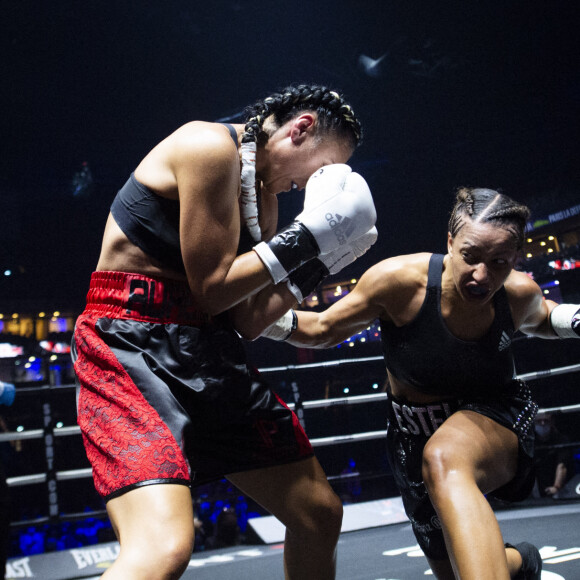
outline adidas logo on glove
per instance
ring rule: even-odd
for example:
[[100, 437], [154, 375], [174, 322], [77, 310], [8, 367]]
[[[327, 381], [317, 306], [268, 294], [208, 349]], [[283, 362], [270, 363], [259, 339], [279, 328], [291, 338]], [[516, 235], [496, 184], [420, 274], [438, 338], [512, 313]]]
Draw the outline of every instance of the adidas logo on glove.
[[355, 228], [355, 223], [351, 218], [343, 216], [339, 214], [326, 213], [325, 217], [329, 225], [335, 234], [339, 245], [344, 245], [352, 234]]

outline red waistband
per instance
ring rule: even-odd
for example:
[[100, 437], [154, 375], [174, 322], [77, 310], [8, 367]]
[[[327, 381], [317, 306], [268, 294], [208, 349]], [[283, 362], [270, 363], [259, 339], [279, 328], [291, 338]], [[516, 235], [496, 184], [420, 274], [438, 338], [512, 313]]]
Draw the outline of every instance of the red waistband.
[[161, 278], [154, 278], [139, 274], [111, 271], [98, 271], [92, 273], [85, 312], [95, 313], [104, 316], [160, 323], [174, 323], [201, 326], [211, 322], [211, 317], [196, 306], [187, 282]]

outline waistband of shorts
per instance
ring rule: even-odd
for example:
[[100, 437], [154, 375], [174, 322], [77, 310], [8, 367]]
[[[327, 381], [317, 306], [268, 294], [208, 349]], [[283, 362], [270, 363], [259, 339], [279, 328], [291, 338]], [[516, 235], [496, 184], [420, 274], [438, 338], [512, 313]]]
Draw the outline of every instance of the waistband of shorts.
[[187, 282], [163, 278], [156, 278], [140, 274], [112, 271], [97, 271], [92, 273], [87, 299], [85, 313], [97, 314], [103, 317], [119, 318], [158, 323], [173, 323], [197, 326], [204, 326], [211, 322], [211, 317], [196, 306]]
[[409, 435], [424, 437], [430, 437], [445, 420], [458, 409], [460, 403], [458, 399], [452, 399], [448, 398], [427, 403], [418, 404], [394, 397], [388, 390], [388, 396], [387, 415], [390, 422], [393, 426], [397, 426], [403, 432]]

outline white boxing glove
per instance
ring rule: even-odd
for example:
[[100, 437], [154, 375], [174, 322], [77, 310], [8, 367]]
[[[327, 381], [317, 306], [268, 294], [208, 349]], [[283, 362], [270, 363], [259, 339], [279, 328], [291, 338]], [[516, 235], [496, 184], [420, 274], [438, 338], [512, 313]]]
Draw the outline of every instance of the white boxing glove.
[[376, 213], [371, 193], [365, 180], [359, 174], [351, 172], [349, 166], [339, 165], [324, 166], [316, 175], [314, 190], [327, 191], [332, 189], [336, 193], [316, 204], [310, 196], [307, 206], [299, 215], [294, 222], [279, 232], [268, 242], [261, 242], [253, 248], [268, 270], [275, 284], [283, 280], [293, 271], [305, 263], [321, 254], [327, 254], [359, 238], [375, 225]]
[[372, 245], [376, 242], [378, 235], [377, 229], [373, 226], [369, 231], [350, 243], [345, 247], [340, 247], [332, 252], [320, 255], [318, 259], [325, 265], [331, 275], [339, 272], [345, 267], [366, 253]]
[[347, 176], [352, 172], [351, 167], [345, 164], [333, 164], [324, 166], [315, 172], [309, 179], [305, 187], [303, 210], [313, 210], [326, 200], [341, 192], [344, 188]]
[[316, 176], [317, 187], [322, 187], [324, 183], [338, 190], [335, 195], [324, 200], [316, 205], [309, 201], [305, 208], [296, 218], [311, 234], [316, 241], [320, 254], [325, 254], [347, 244], [365, 234], [376, 223], [376, 211], [370, 190], [364, 178], [357, 173], [340, 171], [332, 171], [335, 166], [331, 165], [322, 168]]

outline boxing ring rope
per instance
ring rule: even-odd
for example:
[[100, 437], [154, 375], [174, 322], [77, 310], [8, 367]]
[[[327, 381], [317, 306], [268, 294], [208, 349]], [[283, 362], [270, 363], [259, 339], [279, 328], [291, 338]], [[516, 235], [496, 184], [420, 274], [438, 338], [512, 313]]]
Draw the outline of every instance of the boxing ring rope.
[[[293, 381], [292, 386], [296, 402], [287, 403], [288, 407], [296, 411], [299, 417], [302, 412], [306, 410], [339, 406], [347, 406], [387, 400], [387, 393], [380, 393], [307, 401], [301, 401], [298, 392], [297, 384]], [[84, 468], [26, 475], [6, 478], [9, 487], [46, 483], [50, 485], [51, 479], [57, 482], [92, 477], [92, 468]], [[77, 425], [55, 428], [49, 425], [44, 429], [33, 429], [25, 431], [0, 433], [0, 442], [31, 440], [44, 438], [47, 445], [52, 443], [51, 437], [63, 437], [80, 435], [80, 429]], [[383, 356], [367, 357], [272, 367], [258, 369], [261, 374], [280, 372], [294, 372], [317, 368], [324, 368], [375, 361], [383, 361]], [[318, 447], [365, 441], [384, 438], [387, 429], [383, 430], [309, 439], [313, 447]], [[561, 367], [517, 375], [520, 380], [530, 381], [580, 371], [580, 363]], [[538, 410], [538, 415], [553, 413], [570, 413], [580, 411], [580, 404], [546, 408]], [[24, 389], [27, 393], [36, 392], [49, 392], [53, 389], [60, 391], [71, 389], [76, 392], [76, 384], [53, 386], [45, 385], [38, 387], [28, 387]], [[49, 521], [50, 517], [42, 518], [33, 521], [13, 522], [13, 526]], [[83, 517], [107, 513], [103, 510], [91, 512], [82, 512]], [[56, 519], [72, 519], [76, 514], [61, 515], [57, 514]], [[328, 479], [342, 478], [340, 476], [332, 476]]]

